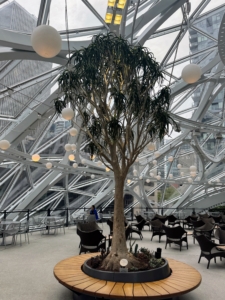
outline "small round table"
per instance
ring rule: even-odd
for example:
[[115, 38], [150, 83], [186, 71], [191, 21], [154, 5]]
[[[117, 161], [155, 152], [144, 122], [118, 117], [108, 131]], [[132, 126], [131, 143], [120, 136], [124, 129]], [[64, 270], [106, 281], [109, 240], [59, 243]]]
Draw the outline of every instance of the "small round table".
[[65, 259], [57, 264], [54, 269], [54, 275], [60, 283], [69, 289], [74, 292], [74, 299], [92, 299], [90, 297], [110, 299], [128, 299], [139, 300], [144, 298], [153, 299], [168, 299], [185, 294], [197, 288], [201, 282], [201, 276], [199, 272], [192, 267], [184, 263], [171, 259], [167, 259], [172, 270], [172, 274], [167, 278], [159, 281], [139, 283], [127, 283], [106, 281], [93, 278], [84, 273], [81, 268], [85, 260], [93, 256], [97, 255], [97, 253], [91, 253], [89, 254], [85, 254]]

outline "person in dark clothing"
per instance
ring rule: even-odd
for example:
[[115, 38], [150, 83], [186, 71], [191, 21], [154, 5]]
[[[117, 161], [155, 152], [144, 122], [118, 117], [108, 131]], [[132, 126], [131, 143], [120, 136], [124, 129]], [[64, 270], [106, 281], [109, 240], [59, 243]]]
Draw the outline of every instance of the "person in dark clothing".
[[96, 210], [94, 205], [92, 205], [90, 213], [91, 215], [94, 214], [97, 221], [99, 219], [98, 216], [97, 210]]

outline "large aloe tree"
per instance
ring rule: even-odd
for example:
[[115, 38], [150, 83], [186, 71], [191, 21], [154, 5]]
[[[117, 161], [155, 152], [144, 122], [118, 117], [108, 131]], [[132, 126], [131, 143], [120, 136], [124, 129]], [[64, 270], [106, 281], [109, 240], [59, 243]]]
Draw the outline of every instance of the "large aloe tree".
[[95, 36], [88, 47], [80, 50], [75, 50], [71, 58], [72, 66], [65, 69], [59, 79], [59, 87], [63, 93], [63, 97], [55, 101], [56, 112], [60, 113], [62, 109], [70, 103], [71, 106], [83, 120], [82, 130], [86, 133], [89, 144], [90, 154], [97, 154], [103, 163], [113, 171], [115, 184], [113, 239], [111, 251], [103, 263], [106, 270], [114, 270], [119, 268], [119, 262], [121, 258], [127, 258], [130, 266], [136, 263], [135, 258], [128, 253], [125, 239], [124, 220], [123, 194], [125, 181], [130, 168], [148, 143], [156, 139], [161, 139], [167, 134], [171, 125], [177, 129], [177, 125], [168, 113], [170, 101], [170, 88], [162, 85], [163, 75], [158, 64], [151, 53], [145, 48], [141, 46], [133, 46], [127, 41], [112, 34]]

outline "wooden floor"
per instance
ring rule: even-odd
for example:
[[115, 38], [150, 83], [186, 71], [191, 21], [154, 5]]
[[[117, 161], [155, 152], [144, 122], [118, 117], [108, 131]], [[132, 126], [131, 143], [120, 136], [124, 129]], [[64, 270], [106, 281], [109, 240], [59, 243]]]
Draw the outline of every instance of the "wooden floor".
[[143, 297], [158, 299], [170, 298], [182, 295], [191, 291], [199, 286], [201, 282], [201, 276], [199, 272], [192, 267], [184, 263], [171, 259], [167, 259], [172, 270], [172, 274], [168, 278], [154, 282], [136, 283], [126, 283], [106, 281], [93, 278], [83, 273], [81, 269], [83, 262], [94, 255], [93, 254], [85, 254], [69, 258], [62, 261], [57, 264], [54, 269], [54, 275], [61, 284], [73, 291], [95, 297], [102, 297], [107, 299], [114, 298], [119, 298], [121, 299], [125, 297], [129, 299], [143, 299]]

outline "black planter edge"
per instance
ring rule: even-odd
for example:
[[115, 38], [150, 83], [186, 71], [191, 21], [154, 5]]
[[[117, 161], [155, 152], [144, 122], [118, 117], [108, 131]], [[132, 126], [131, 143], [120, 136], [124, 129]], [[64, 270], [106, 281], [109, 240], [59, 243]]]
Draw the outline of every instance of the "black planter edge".
[[168, 262], [164, 257], [165, 264], [159, 268], [145, 271], [131, 272], [126, 273], [122, 272], [114, 272], [97, 270], [92, 268], [87, 265], [87, 263], [89, 259], [85, 261], [82, 267], [83, 272], [91, 277], [96, 278], [101, 280], [117, 282], [132, 283], [136, 283], [151, 282], [161, 280], [166, 278], [170, 276], [172, 272], [169, 266]]

